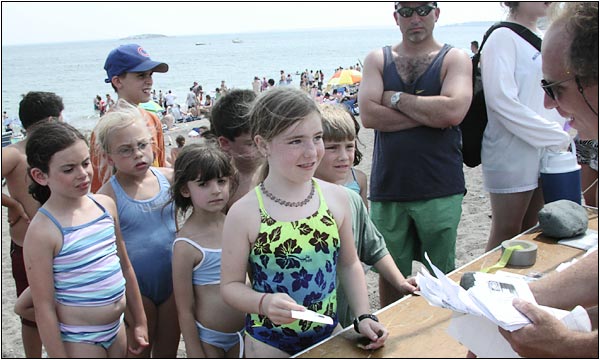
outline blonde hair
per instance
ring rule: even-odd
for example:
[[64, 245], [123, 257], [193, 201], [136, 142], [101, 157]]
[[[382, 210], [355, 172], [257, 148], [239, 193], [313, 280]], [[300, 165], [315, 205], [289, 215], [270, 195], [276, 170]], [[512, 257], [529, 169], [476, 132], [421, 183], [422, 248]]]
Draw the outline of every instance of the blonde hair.
[[143, 128], [147, 129], [149, 137], [153, 134], [148, 127], [144, 116], [138, 108], [121, 99], [116, 104], [113, 110], [107, 113], [101, 117], [93, 131], [96, 140], [95, 144], [95, 150], [100, 154], [108, 154], [110, 150], [110, 141], [114, 132], [121, 130], [134, 124], [139, 124], [143, 126]]
[[332, 104], [320, 104], [319, 107], [322, 115], [323, 133], [323, 141], [332, 141], [337, 142], [349, 140], [351, 141], [356, 139], [356, 131], [354, 122], [350, 114], [342, 105]]
[[355, 149], [353, 165], [355, 166], [359, 165], [362, 159], [363, 155], [359, 148], [358, 144], [362, 145], [358, 137], [358, 133], [360, 129], [360, 124], [356, 119], [344, 106], [336, 104], [320, 104], [319, 107], [322, 115], [323, 133], [323, 141], [340, 142], [348, 140], [350, 141], [354, 140], [356, 144]]

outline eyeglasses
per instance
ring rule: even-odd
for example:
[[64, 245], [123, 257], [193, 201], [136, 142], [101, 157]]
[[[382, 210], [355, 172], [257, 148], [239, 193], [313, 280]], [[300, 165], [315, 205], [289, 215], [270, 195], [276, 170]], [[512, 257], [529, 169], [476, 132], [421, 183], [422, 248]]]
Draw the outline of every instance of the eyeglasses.
[[553, 86], [569, 81], [574, 79], [577, 85], [578, 91], [582, 96], [585, 102], [591, 111], [598, 117], [598, 111], [594, 110], [592, 106], [589, 102], [584, 93], [583, 87], [578, 76], [574, 76], [557, 82], [550, 83], [544, 79], [541, 80], [541, 86], [544, 91], [552, 100], [556, 100], [554, 92], [552, 89]]
[[431, 5], [422, 5], [420, 6], [415, 8], [409, 7], [402, 7], [396, 10], [396, 11], [401, 17], [408, 18], [412, 17], [413, 13], [415, 12], [420, 16], [427, 16], [430, 12], [436, 8], [437, 7], [435, 7]]
[[118, 155], [123, 158], [128, 158], [132, 156], [136, 151], [136, 150], [143, 151], [145, 150], [150, 143], [149, 141], [139, 141], [135, 147], [129, 146], [125, 146], [121, 147], [116, 151], [117, 155]]
[[541, 81], [541, 86], [544, 91], [552, 100], [556, 100], [555, 97], [554, 91], [553, 91], [552, 87], [571, 80], [576, 79], [576, 76], [574, 76], [569, 78], [562, 80], [550, 83], [547, 80], [543, 79]]

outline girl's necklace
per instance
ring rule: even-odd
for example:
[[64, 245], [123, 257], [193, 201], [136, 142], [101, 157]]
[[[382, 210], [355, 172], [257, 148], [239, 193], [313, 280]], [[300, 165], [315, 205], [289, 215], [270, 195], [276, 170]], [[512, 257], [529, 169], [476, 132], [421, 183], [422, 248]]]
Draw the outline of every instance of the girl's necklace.
[[313, 181], [311, 181], [311, 190], [307, 197], [303, 201], [299, 202], [289, 202], [278, 198], [274, 195], [265, 189], [264, 183], [263, 181], [260, 185], [261, 192], [265, 194], [269, 198], [277, 203], [287, 207], [300, 207], [306, 205], [312, 198], [314, 194], [315, 190], [315, 186]]

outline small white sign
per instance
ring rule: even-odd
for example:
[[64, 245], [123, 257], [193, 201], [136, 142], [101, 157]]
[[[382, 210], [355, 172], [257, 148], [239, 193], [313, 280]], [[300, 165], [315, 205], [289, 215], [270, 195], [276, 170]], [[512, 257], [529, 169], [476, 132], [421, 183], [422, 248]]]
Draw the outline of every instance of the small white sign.
[[322, 323], [331, 325], [333, 324], [333, 320], [331, 317], [317, 313], [313, 311], [306, 309], [305, 311], [301, 311], [291, 310], [291, 315], [293, 318]]

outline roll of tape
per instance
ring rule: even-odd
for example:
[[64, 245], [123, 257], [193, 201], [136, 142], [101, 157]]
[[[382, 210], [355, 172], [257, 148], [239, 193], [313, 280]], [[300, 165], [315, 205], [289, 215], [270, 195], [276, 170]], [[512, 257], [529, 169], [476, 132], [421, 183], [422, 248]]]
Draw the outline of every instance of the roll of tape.
[[510, 240], [506, 240], [502, 242], [503, 252], [508, 248], [511, 247], [521, 246], [521, 249], [514, 249], [510, 258], [507, 265], [525, 267], [534, 265], [536, 261], [537, 251], [537, 245], [534, 243], [526, 240], [512, 239]]

